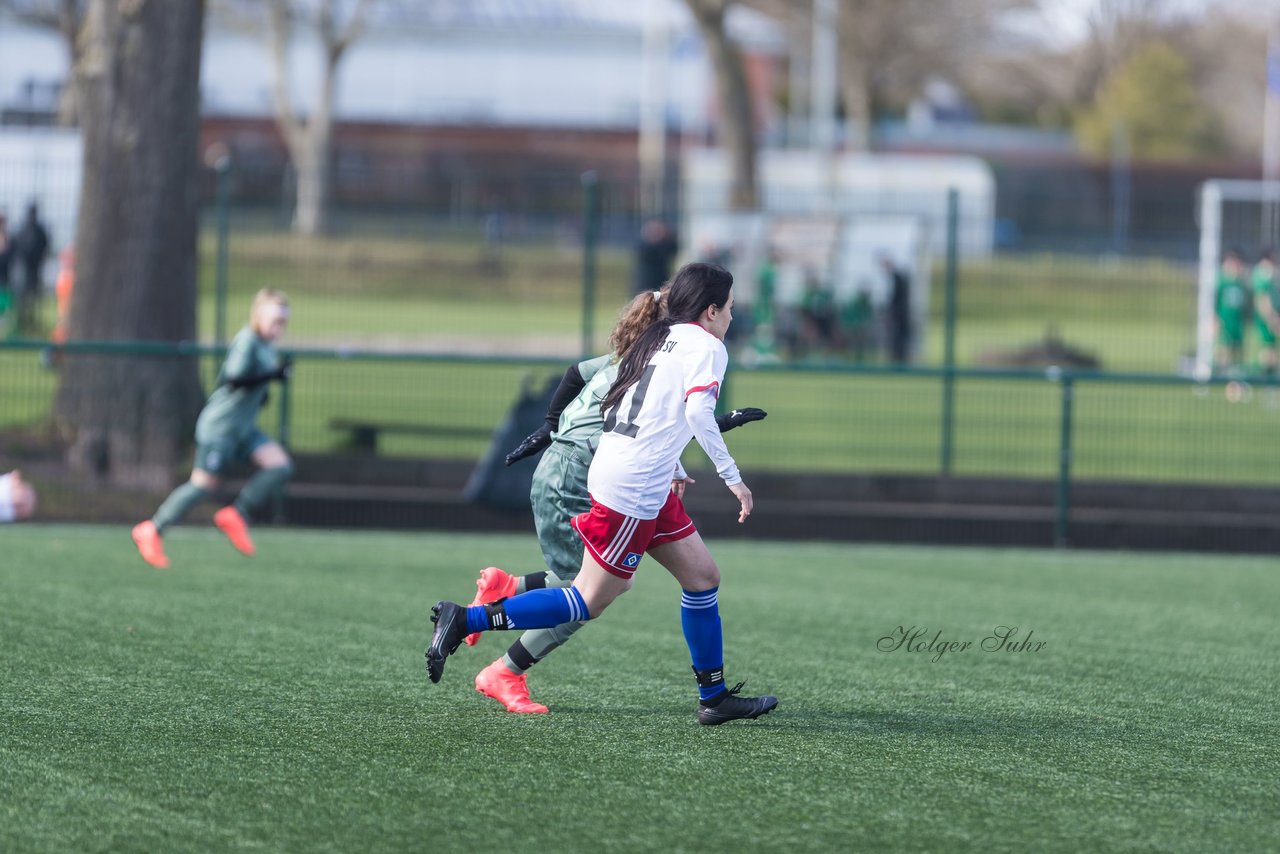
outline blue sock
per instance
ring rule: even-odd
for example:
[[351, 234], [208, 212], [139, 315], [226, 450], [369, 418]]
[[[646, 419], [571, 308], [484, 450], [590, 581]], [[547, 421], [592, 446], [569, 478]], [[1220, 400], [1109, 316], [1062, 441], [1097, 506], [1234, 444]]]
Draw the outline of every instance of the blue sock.
[[723, 640], [721, 622], [718, 610], [717, 588], [698, 592], [682, 591], [681, 610], [682, 629], [690, 652], [694, 669], [699, 672], [720, 671], [720, 678], [712, 685], [699, 685], [699, 695], [702, 700], [710, 699], [725, 690], [722, 673], [723, 669]]
[[535, 589], [510, 598], [501, 604], [505, 612], [505, 624], [500, 626], [490, 625], [489, 608], [494, 606], [468, 606], [467, 611], [467, 632], [480, 632], [492, 629], [517, 629], [552, 628], [563, 623], [588, 620], [590, 616], [581, 595], [575, 587]]

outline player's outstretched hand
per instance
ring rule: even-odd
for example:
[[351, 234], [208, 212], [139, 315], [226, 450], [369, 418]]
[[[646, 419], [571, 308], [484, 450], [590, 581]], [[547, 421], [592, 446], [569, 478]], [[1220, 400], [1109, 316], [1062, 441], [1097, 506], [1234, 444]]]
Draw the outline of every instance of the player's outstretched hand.
[[538, 453], [551, 443], [550, 429], [545, 424], [536, 431], [528, 436], [514, 449], [506, 455], [505, 460], [507, 466]]
[[753, 510], [753, 497], [751, 492], [745, 482], [739, 482], [728, 486], [729, 489], [740, 502], [740, 508], [739, 523], [744, 523]]
[[726, 432], [747, 423], [764, 419], [768, 413], [761, 408], [748, 408], [736, 409], [728, 413], [715, 417], [721, 433]]

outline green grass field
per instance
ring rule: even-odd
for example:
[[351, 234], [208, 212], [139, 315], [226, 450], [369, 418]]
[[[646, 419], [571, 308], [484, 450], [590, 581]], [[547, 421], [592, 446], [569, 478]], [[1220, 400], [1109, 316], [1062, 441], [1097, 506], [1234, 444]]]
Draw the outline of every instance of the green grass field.
[[[646, 564], [632, 593], [534, 672], [534, 694], [554, 710], [547, 716], [513, 717], [471, 690], [470, 678], [505, 646], [494, 636], [452, 658], [442, 684], [429, 685], [422, 670], [428, 606], [440, 596], [466, 597], [476, 570], [491, 562], [517, 570], [537, 567], [533, 537], [260, 530], [258, 558], [246, 561], [208, 529], [178, 529], [168, 538], [175, 569], [158, 573], [140, 563], [123, 528], [16, 526], [1, 532], [0, 605], [5, 650], [0, 663], [0, 850], [593, 851], [1111, 850], [1252, 851], [1273, 849], [1280, 834], [1277, 725], [1280, 566], [1275, 559], [729, 542], [711, 543], [726, 575], [721, 597], [730, 678], [781, 696], [779, 710], [758, 722], [705, 729], [694, 724], [692, 680], [678, 624], [678, 588], [656, 565]], [[952, 651], [933, 662], [931, 653], [876, 649], [879, 639], [911, 625], [976, 645], [1003, 624], [1046, 644], [1040, 651]]]

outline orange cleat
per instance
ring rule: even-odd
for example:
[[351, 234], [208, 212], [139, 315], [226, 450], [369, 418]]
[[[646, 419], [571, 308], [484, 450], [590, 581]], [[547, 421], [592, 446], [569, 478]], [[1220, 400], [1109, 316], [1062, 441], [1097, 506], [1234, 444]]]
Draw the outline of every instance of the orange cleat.
[[249, 535], [247, 523], [237, 509], [233, 506], [226, 506], [215, 513], [213, 518], [216, 526], [225, 534], [236, 549], [247, 556], [253, 556], [255, 552], [255, 547]]
[[[480, 576], [476, 583], [477, 593], [469, 606], [488, 604], [515, 595], [518, 582], [518, 578], [497, 567], [488, 567], [481, 571]], [[463, 639], [468, 646], [473, 646], [479, 641], [480, 633], [470, 633]]]
[[151, 519], [135, 525], [132, 530], [132, 538], [141, 556], [148, 564], [157, 569], [165, 569], [169, 568], [169, 562], [163, 548], [162, 538]]
[[498, 701], [510, 712], [520, 714], [540, 714], [549, 712], [547, 707], [531, 700], [527, 683], [527, 674], [516, 675], [509, 670], [500, 657], [484, 669], [476, 676], [475, 685], [477, 691]]

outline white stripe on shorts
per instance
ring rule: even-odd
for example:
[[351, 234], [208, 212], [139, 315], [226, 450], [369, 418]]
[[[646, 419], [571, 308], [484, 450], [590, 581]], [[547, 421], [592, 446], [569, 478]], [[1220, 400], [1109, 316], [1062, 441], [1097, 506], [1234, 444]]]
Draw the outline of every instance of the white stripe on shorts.
[[633, 517], [626, 517], [604, 555], [607, 563], [613, 564], [625, 549], [638, 524], [639, 520]]

